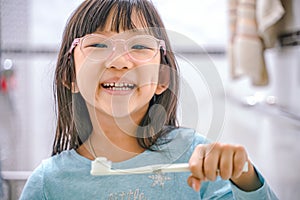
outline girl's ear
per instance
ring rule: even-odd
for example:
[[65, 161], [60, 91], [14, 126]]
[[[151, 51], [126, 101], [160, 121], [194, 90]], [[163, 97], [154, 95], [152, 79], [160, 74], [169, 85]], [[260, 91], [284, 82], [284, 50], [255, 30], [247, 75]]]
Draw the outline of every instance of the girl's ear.
[[158, 83], [155, 94], [159, 95], [160, 94], [164, 92], [169, 86], [170, 78], [170, 67], [165, 65], [162, 65], [160, 66], [159, 75]]
[[162, 94], [168, 87], [168, 85], [158, 84], [156, 89], [155, 94], [158, 95]]

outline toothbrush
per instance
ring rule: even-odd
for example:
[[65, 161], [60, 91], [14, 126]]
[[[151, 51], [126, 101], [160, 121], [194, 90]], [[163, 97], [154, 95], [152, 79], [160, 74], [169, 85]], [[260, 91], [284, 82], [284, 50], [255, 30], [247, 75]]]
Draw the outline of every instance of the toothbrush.
[[[117, 175], [138, 174], [143, 174], [161, 172], [159, 173], [180, 172], [189, 172], [189, 164], [187, 163], [168, 164], [164, 164], [150, 165], [142, 167], [125, 169], [111, 169], [112, 163], [112, 162], [108, 160], [104, 157], [99, 157], [92, 161], [91, 175], [98, 176], [113, 175]], [[243, 172], [247, 172], [248, 170], [248, 162], [246, 162], [243, 168]]]

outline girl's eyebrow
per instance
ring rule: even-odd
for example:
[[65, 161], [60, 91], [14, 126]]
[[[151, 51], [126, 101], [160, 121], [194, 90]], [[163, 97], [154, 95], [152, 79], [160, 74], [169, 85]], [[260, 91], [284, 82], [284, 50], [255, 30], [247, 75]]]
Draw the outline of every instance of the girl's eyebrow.
[[95, 32], [93, 33], [98, 34], [99, 34], [103, 35], [107, 37], [114, 37], [112, 38], [118, 37], [116, 38], [120, 37], [124, 37], [126, 38], [138, 35], [149, 35], [149, 33], [148, 33], [144, 30], [139, 29], [135, 30], [137, 29], [133, 29], [131, 30], [126, 30], [118, 33], [113, 31], [106, 31], [108, 30], [102, 31], [98, 30]]
[[93, 33], [100, 34], [107, 36], [112, 36], [116, 34], [116, 32], [108, 31], [102, 31], [98, 30], [95, 32]]

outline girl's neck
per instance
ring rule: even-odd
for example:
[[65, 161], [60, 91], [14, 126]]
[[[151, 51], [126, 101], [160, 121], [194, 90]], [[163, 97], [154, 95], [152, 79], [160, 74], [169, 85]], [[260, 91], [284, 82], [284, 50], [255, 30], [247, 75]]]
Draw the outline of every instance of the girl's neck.
[[86, 146], [92, 155], [98, 157], [105, 157], [110, 160], [114, 162], [119, 162], [130, 159], [131, 158], [136, 156], [144, 151], [144, 149], [139, 146], [135, 137], [133, 137], [123, 134], [124, 135], [119, 135], [119, 134], [113, 137], [109, 137], [106, 135], [101, 133], [101, 134], [93, 132], [90, 137], [87, 145]]
[[93, 149], [97, 157], [105, 157], [110, 160], [114, 162], [118, 162], [126, 160], [131, 158], [141, 153], [145, 150], [139, 145], [135, 136], [136, 131], [137, 127], [141, 120], [143, 113], [136, 116], [127, 117], [119, 118], [115, 118], [104, 113], [100, 112], [93, 112], [97, 115], [91, 115], [91, 120], [93, 127], [93, 131], [90, 137], [90, 146], [87, 139], [84, 146], [90, 152], [89, 159], [92, 154]]

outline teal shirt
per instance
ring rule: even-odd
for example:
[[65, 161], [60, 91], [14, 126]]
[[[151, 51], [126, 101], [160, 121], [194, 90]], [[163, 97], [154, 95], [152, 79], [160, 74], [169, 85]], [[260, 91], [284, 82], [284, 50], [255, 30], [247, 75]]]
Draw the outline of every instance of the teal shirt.
[[[132, 175], [96, 176], [90, 175], [91, 165], [91, 161], [80, 155], [74, 150], [69, 150], [45, 160], [36, 168], [28, 180], [19, 199], [24, 200], [40, 200], [44, 199], [63, 200], [73, 200], [77, 199], [94, 200], [148, 200], [153, 199], [170, 200], [176, 199], [180, 200], [203, 199], [247, 199], [251, 200], [264, 199], [278, 199], [259, 173], [259, 177], [263, 185], [258, 190], [251, 192], [243, 192], [227, 180], [222, 180], [219, 176], [216, 181], [212, 182], [208, 181], [202, 183], [200, 192], [196, 192], [188, 186], [187, 179], [190, 174], [189, 172], [179, 173], [159, 173]], [[133, 158], [122, 162], [112, 164], [112, 168], [119, 169], [125, 169], [155, 164], [184, 163], [188, 162], [191, 155], [196, 145], [200, 144], [207, 143], [205, 138], [191, 129], [180, 128], [171, 131], [165, 139], [160, 139], [154, 151], [147, 150]]]

